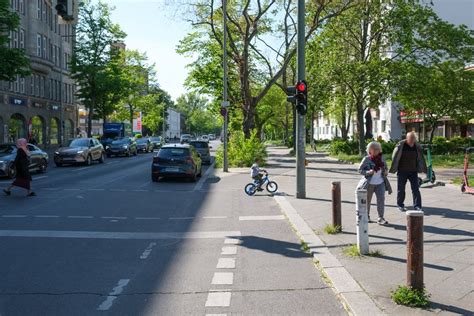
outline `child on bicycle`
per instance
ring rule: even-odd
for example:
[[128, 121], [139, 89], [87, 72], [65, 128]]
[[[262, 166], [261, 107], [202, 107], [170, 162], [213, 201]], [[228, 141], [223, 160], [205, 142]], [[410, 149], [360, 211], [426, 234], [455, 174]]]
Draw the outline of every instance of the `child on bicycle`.
[[257, 158], [254, 160], [254, 164], [251, 167], [251, 175], [252, 179], [256, 181], [258, 184], [258, 191], [262, 191], [261, 185], [263, 184], [262, 181], [263, 176], [266, 171], [265, 169], [260, 169], [259, 164], [261, 160], [259, 159], [261, 158]]

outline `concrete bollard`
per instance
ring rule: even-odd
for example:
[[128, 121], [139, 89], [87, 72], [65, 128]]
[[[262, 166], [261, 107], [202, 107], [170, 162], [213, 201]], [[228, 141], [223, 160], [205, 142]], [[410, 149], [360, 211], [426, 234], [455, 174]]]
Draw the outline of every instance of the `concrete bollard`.
[[364, 255], [369, 253], [368, 223], [367, 204], [367, 190], [356, 190], [355, 194], [356, 202], [357, 236], [357, 246], [360, 254]]
[[332, 183], [332, 221], [333, 227], [338, 227], [342, 228], [341, 207], [341, 182], [339, 181], [335, 181], [333, 182]]
[[407, 285], [415, 289], [420, 290], [424, 288], [423, 275], [423, 267], [424, 263], [423, 252], [423, 219], [424, 215], [423, 211], [406, 211], [407, 219]]

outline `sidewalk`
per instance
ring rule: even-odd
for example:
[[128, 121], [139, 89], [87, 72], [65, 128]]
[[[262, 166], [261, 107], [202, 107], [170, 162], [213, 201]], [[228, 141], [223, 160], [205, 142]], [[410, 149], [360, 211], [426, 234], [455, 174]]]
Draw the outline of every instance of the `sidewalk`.
[[[309, 165], [306, 170], [306, 199], [295, 199], [295, 180], [294, 158], [288, 155], [289, 149], [278, 147], [269, 147], [269, 170], [279, 185], [279, 190], [290, 204], [324, 243], [343, 266], [380, 309], [380, 314], [402, 315], [451, 314], [474, 315], [474, 196], [462, 194], [457, 186], [449, 185], [421, 189], [425, 214], [424, 223], [424, 278], [427, 290], [431, 295], [431, 308], [427, 310], [413, 309], [393, 304], [389, 293], [398, 286], [406, 284], [406, 215], [397, 210], [395, 201], [396, 193], [386, 196], [386, 218], [390, 224], [386, 227], [375, 224], [369, 224], [370, 250], [380, 250], [383, 255], [376, 257], [351, 258], [341, 252], [345, 246], [356, 243], [356, 220], [354, 198], [354, 190], [360, 178], [354, 165], [343, 164], [327, 157], [321, 153], [308, 153]], [[329, 235], [323, 232], [324, 225], [331, 223], [331, 181], [341, 181], [342, 191], [342, 216], [343, 232], [336, 235]], [[408, 186], [406, 204], [410, 206], [411, 194]], [[396, 178], [390, 177], [392, 187], [396, 188]], [[374, 204], [371, 209], [372, 217], [375, 217], [376, 209]]]

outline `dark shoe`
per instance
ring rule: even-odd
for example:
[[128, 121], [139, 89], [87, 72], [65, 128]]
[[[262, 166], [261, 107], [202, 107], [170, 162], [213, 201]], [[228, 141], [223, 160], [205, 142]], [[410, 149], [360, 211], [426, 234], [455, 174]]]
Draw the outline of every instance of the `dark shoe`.
[[257, 188], [257, 192], [258, 191], [260, 192], [264, 190], [261, 188]]
[[36, 193], [35, 192], [31, 192], [26, 196], [31, 197], [36, 196]]
[[11, 195], [11, 191], [4, 189], [3, 188], [3, 193], [4, 191], [5, 195], [10, 196]]
[[407, 208], [403, 206], [398, 206], [398, 210], [402, 212], [406, 212], [407, 210]]
[[368, 217], [368, 223], [373, 223], [373, 222], [370, 217], [369, 215]]

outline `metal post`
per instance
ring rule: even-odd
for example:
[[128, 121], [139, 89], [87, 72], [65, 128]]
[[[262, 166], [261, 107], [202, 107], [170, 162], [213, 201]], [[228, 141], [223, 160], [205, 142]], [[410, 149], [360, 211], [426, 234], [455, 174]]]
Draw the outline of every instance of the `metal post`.
[[424, 286], [423, 268], [424, 263], [423, 254], [423, 219], [424, 215], [423, 211], [406, 211], [407, 219], [407, 285], [415, 289], [421, 290]]
[[224, 141], [223, 164], [223, 172], [228, 172], [228, 104], [228, 93], [227, 88], [228, 77], [227, 54], [227, 0], [223, 0], [223, 73], [224, 71], [223, 78], [223, 101], [222, 106], [226, 109], [224, 117]]
[[162, 132], [162, 141], [165, 142], [166, 136], [166, 108], [164, 105], [163, 111], [163, 115]]
[[[63, 146], [64, 135], [63, 126], [64, 115], [63, 106], [63, 62], [64, 64], [63, 55], [63, 35], [60, 35], [60, 54], [59, 59], [60, 63], [59, 67], [60, 71], [60, 88], [59, 86], [60, 97], [59, 106], [60, 114], [59, 133], [59, 138], [60, 146]], [[61, 30], [60, 26], [59, 27]]]
[[[296, 192], [296, 197], [303, 200], [306, 196], [305, 185], [305, 119], [304, 115], [299, 114], [297, 110], [297, 138], [296, 164], [297, 162], [296, 171], [296, 181], [297, 185]], [[298, 81], [305, 80], [305, 0], [298, 0], [297, 7], [298, 14], [297, 29], [297, 75]]]
[[332, 209], [333, 227], [337, 227], [342, 228], [341, 207], [341, 182], [339, 181], [335, 181], [333, 182], [332, 183]]
[[357, 230], [357, 245], [359, 253], [364, 255], [369, 253], [368, 223], [367, 204], [367, 190], [356, 190], [355, 196], [356, 200], [356, 208]]

